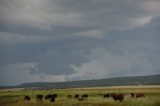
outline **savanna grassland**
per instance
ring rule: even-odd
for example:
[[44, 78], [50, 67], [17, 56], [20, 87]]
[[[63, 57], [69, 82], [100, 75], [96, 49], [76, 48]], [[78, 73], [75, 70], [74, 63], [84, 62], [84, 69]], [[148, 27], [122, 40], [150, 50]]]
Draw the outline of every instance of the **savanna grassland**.
[[[0, 90], [0, 106], [160, 106], [160, 86], [158, 85], [156, 86], [125, 86], [105, 87], [99, 87], [81, 88], [77, 88], [63, 89], [43, 90], [35, 90], [15, 89], [10, 89]], [[124, 102], [122, 103], [118, 102], [120, 101], [115, 101], [111, 98], [103, 98], [103, 95], [107, 93], [125, 93], [123, 94], [132, 93], [144, 93], [145, 95], [145, 97], [137, 98], [131, 98], [131, 96], [129, 95], [125, 96]], [[58, 97], [54, 103], [51, 102], [44, 99], [41, 101], [36, 101], [36, 95], [39, 94], [48, 95], [46, 94], [50, 94], [53, 93], [58, 94]], [[66, 96], [70, 94], [73, 95], [77, 94], [81, 95], [84, 94], [88, 94], [88, 99], [82, 101], [78, 101], [78, 100], [73, 98], [71, 99]], [[31, 100], [29, 101], [25, 101], [23, 100], [25, 95], [29, 95], [31, 98]]]

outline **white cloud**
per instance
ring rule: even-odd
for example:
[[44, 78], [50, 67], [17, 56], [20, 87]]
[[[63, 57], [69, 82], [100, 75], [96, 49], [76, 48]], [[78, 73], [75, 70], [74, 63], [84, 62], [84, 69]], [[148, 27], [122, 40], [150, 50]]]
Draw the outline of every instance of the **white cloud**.
[[0, 6], [1, 11], [0, 12], [2, 15], [0, 16], [0, 20], [2, 20], [5, 24], [16, 25], [29, 26], [27, 27], [35, 28], [43, 30], [50, 30], [52, 29], [50, 25], [51, 24], [46, 21], [48, 20], [45, 20], [45, 15], [47, 14], [44, 14], [45, 12], [44, 8], [46, 4], [46, 2], [42, 0], [13, 0], [15, 1], [10, 0], [6, 0], [1, 3]]
[[154, 74], [152, 73], [158, 70], [156, 69], [160, 69], [159, 65], [156, 63], [160, 63], [160, 57], [152, 58], [153, 61], [156, 61], [154, 62], [150, 62], [150, 59], [147, 54], [144, 53], [139, 51], [135, 52], [131, 52], [123, 51], [123, 53], [121, 54], [114, 54], [106, 49], [104, 48], [97, 48], [93, 50], [92, 50], [88, 57], [90, 61], [84, 63], [80, 66], [71, 65], [71, 67], [74, 71], [75, 72], [71, 75], [69, 77], [70, 80], [79, 79], [95, 79], [102, 78], [119, 76], [134, 75], [141, 75]]
[[83, 32], [78, 32], [72, 35], [81, 36], [94, 38], [103, 38], [104, 35], [104, 31], [96, 30], [91, 30]]
[[142, 27], [146, 24], [150, 23], [150, 22], [152, 18], [151, 16], [147, 16], [147, 17], [133, 18], [130, 19], [130, 23], [131, 23], [129, 26], [125, 27], [119, 28], [119, 30], [125, 30], [132, 29], [138, 27]]
[[160, 10], [159, 12], [160, 8], [160, 1], [156, 0], [158, 1], [149, 0], [151, 1], [144, 2], [143, 6], [144, 4], [143, 8], [152, 14], [154, 15], [152, 16], [160, 16]]
[[0, 32], [0, 45], [9, 44], [15, 44], [19, 43], [17, 44], [22, 43], [34, 43], [48, 41], [50, 41], [54, 38], [49, 36], [48, 37], [44, 36], [37, 36], [39, 35], [31, 36], [25, 35], [13, 33], [5, 32]]

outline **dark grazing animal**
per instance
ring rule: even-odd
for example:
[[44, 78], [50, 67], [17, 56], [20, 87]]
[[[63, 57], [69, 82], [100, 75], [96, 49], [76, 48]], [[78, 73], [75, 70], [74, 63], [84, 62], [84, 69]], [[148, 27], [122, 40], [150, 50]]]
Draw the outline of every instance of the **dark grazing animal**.
[[134, 98], [135, 94], [134, 93], [130, 93], [131, 97]]
[[72, 99], [72, 95], [67, 95], [68, 98]]
[[110, 94], [106, 94], [102, 97], [107, 98], [111, 97], [110, 96]]
[[58, 94], [53, 94], [53, 95], [56, 99], [58, 96]]
[[88, 94], [84, 94], [83, 93], [82, 98], [87, 99], [88, 98]]
[[77, 99], [79, 100], [77, 101], [84, 101], [86, 99], [82, 97]]
[[113, 93], [112, 95], [111, 93], [111, 97], [115, 100], [119, 100], [119, 102], [124, 102], [124, 96], [126, 95], [122, 94], [117, 94]]
[[52, 94], [49, 94], [45, 96], [45, 98], [46, 100], [52, 97]]
[[24, 101], [30, 101], [30, 99], [31, 99], [28, 95], [24, 97]]
[[52, 97], [50, 100], [50, 102], [55, 102], [55, 97]]
[[74, 98], [77, 99], [79, 98], [79, 94], [75, 94]]
[[37, 101], [42, 101], [43, 97], [43, 95], [37, 95], [36, 97]]
[[137, 98], [141, 97], [145, 97], [144, 93], [136, 93], [135, 96]]
[[46, 100], [54, 97], [55, 98], [59, 97], [58, 96], [57, 94], [49, 94], [45, 96], [45, 98]]
[[45, 96], [46, 101], [48, 98], [50, 102], [55, 102], [56, 97], [57, 99], [57, 94], [49, 94]]

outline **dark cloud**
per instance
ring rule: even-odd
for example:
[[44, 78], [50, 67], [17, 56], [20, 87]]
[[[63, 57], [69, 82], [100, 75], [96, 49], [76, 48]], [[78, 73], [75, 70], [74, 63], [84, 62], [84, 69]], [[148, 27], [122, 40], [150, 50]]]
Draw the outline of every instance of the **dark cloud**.
[[[50, 35], [54, 36], [59, 35], [69, 35], [73, 34], [77, 32], [85, 32], [89, 30], [96, 30], [105, 31], [111, 29], [117, 29], [121, 28], [135, 27], [141, 25], [149, 21], [153, 14], [150, 7], [149, 6], [147, 11], [145, 4], [147, 2], [141, 1], [137, 2], [133, 0], [114, 1], [108, 0], [103, 0], [99, 1], [91, 0], [87, 1], [83, 0], [75, 0], [77, 1], [70, 0], [66, 1], [62, 0], [61, 1], [55, 0], [48, 1], [50, 0], [43, 1], [41, 0], [38, 2], [37, 0], [33, 1], [15, 0], [16, 1], [6, 0], [8, 1], [3, 1], [1, 4], [1, 14], [3, 14], [0, 19], [1, 23], [3, 23], [1, 27], [0, 28], [4, 31], [6, 30], [12, 32], [23, 33], [29, 35], [37, 34], [40, 35], [46, 35], [44, 36]], [[156, 14], [159, 12], [155, 12], [154, 14]], [[157, 1], [152, 1], [155, 2]]]
[[[160, 4], [159, 0], [115, 0], [117, 1], [109, 0], [99, 0], [101, 1], [93, 0], [43, 0], [6, 0], [4, 1], [0, 1], [0, 62], [1, 69], [0, 74], [0, 85], [17, 84], [24, 82], [45, 81], [63, 81], [83, 79], [92, 79], [116, 76], [131, 75], [136, 75], [159, 74], [160, 66], [159, 68], [160, 60], [160, 51], [159, 42], [160, 38], [159, 33], [160, 23]], [[19, 77], [13, 78], [17, 75], [20, 76], [25, 74], [24, 78]], [[13, 73], [14, 77], [10, 77]]]

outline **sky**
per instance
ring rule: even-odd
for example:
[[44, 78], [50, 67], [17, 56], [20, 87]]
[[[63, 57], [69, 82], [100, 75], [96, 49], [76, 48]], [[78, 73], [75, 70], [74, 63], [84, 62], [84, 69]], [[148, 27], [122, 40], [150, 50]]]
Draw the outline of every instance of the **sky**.
[[37, 82], [57, 82], [79, 80], [98, 79], [123, 76], [155, 75], [160, 74], [160, 0], [1, 0], [0, 3], [0, 86], [13, 85], [17, 85], [22, 83]]

